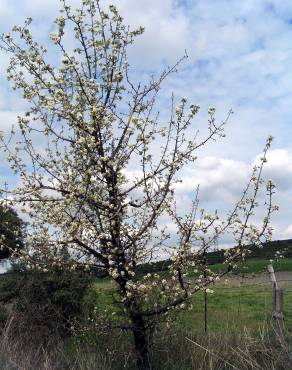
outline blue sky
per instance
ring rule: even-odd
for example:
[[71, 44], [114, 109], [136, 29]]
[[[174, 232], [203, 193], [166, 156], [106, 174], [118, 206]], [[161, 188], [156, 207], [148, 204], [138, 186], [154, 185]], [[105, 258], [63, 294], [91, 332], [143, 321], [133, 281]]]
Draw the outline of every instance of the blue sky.
[[[275, 229], [274, 238], [292, 238], [292, 49], [292, 2], [287, 0], [276, 1], [254, 0], [158, 0], [127, 0], [111, 1], [105, 0], [102, 4], [116, 3], [127, 24], [134, 26], [141, 25], [146, 27], [145, 34], [138, 39], [130, 51], [129, 60], [138, 77], [157, 72], [165, 66], [173, 63], [187, 51], [189, 58], [181, 67], [180, 73], [173, 75], [164, 85], [163, 95], [161, 99], [161, 110], [166, 112], [172, 91], [177, 98], [187, 96], [191, 102], [198, 104], [203, 108], [198, 118], [197, 126], [203, 133], [206, 126], [206, 113], [208, 106], [216, 106], [218, 119], [223, 119], [230, 108], [235, 112], [226, 129], [226, 139], [212, 144], [199, 153], [199, 161], [183, 173], [183, 184], [178, 192], [182, 203], [188, 202], [190, 192], [197, 183], [201, 184], [201, 202], [211, 210], [217, 207], [223, 207], [223, 211], [228, 209], [240, 194], [256, 157], [260, 154], [268, 135], [273, 135], [275, 139], [266, 168], [266, 177], [274, 179], [277, 185], [276, 203], [280, 205], [280, 210], [273, 220]], [[57, 14], [58, 0], [43, 1], [39, 0], [0, 0], [0, 32], [6, 32], [15, 24], [21, 23], [26, 16], [32, 16], [34, 20], [33, 28], [37, 37], [47, 44], [47, 33], [52, 30], [52, 22]], [[15, 116], [26, 107], [18, 96], [10, 90], [4, 76], [7, 57], [0, 54], [0, 130], [6, 132], [15, 120]], [[0, 182], [13, 182], [4, 162], [0, 166]], [[78, 0], [72, 0], [71, 4], [78, 4]]]

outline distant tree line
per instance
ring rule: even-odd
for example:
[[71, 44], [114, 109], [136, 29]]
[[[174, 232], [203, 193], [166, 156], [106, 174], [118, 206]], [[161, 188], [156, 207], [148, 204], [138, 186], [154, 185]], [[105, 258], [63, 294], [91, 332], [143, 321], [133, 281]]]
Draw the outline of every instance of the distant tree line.
[[[258, 259], [273, 259], [276, 257], [281, 255], [286, 258], [292, 258], [292, 239], [285, 240], [280, 240], [270, 241], [263, 244], [262, 249], [257, 246], [251, 246], [249, 254], [245, 256], [245, 260], [257, 258]], [[152, 272], [167, 271], [169, 266], [172, 262], [169, 260], [156, 261], [158, 262], [146, 263], [139, 266], [139, 272], [144, 274], [147, 273]], [[218, 249], [207, 253], [205, 256], [207, 265], [212, 265], [224, 262], [226, 258], [224, 255], [225, 249]], [[202, 263], [204, 262], [202, 258]]]

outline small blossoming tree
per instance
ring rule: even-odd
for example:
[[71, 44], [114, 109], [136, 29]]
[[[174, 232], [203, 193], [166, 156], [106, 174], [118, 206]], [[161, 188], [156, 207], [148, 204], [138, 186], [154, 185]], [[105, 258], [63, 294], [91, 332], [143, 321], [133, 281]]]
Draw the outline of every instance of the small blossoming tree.
[[[261, 174], [271, 139], [267, 141], [261, 162], [256, 166], [240, 200], [225, 220], [221, 220], [217, 214], [211, 215], [198, 208], [198, 194], [195, 194], [186, 216], [178, 215], [175, 199], [175, 191], [179, 178], [179, 171], [187, 165], [195, 165], [197, 150], [212, 140], [224, 136], [224, 126], [230, 114], [224, 122], [216, 123], [214, 108], [209, 108], [207, 134], [200, 141], [192, 125], [200, 107], [189, 103], [183, 97], [176, 108], [173, 99], [168, 121], [161, 123], [156, 110], [157, 97], [164, 79], [177, 70], [177, 64], [167, 69], [156, 79], [152, 78], [145, 84], [132, 81], [127, 57], [127, 48], [144, 29], [130, 30], [124, 23], [115, 6], [110, 6], [108, 14], [101, 9], [98, 0], [83, 0], [80, 9], [73, 12], [66, 2], [62, 1], [61, 15], [56, 19], [56, 32], [49, 35], [56, 52], [55, 59], [51, 62], [47, 48], [34, 41], [29, 28], [32, 19], [27, 19], [24, 26], [15, 26], [12, 33], [2, 36], [1, 49], [12, 55], [7, 75], [14, 88], [20, 90], [30, 107], [18, 120], [19, 129], [15, 135], [22, 135], [13, 149], [3, 136], [1, 142], [12, 168], [20, 178], [20, 185], [11, 192], [11, 205], [19, 205], [31, 220], [27, 237], [29, 248], [21, 257], [31, 269], [43, 270], [64, 268], [91, 271], [95, 268], [106, 272], [115, 283], [118, 296], [116, 303], [122, 310], [126, 321], [122, 327], [132, 330], [139, 369], [150, 369], [147, 330], [161, 317], [167, 318], [169, 313], [190, 304], [193, 294], [201, 290], [207, 290], [209, 285], [233, 268], [236, 262], [249, 252], [249, 247], [270, 235], [269, 219], [273, 208], [271, 204], [273, 184], [267, 183], [266, 213], [261, 227], [257, 227], [252, 221], [260, 188], [264, 185]], [[219, 274], [212, 273], [201, 258], [226, 233], [233, 234], [236, 248], [226, 251], [226, 270]], [[167, 277], [154, 273], [138, 274], [139, 264], [158, 260], [162, 252], [171, 259]], [[177, 230], [177, 239], [170, 235], [161, 220], [169, 216]], [[74, 36], [75, 45], [66, 46], [65, 35], [66, 30]]]

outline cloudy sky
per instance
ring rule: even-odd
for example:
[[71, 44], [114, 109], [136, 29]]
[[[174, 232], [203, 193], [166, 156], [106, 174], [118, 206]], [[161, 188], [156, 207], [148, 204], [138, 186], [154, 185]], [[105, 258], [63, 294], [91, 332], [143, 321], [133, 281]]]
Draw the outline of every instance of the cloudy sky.
[[[164, 67], [173, 63], [187, 51], [189, 59], [181, 65], [179, 73], [172, 76], [164, 86], [161, 109], [166, 111], [172, 91], [178, 99], [182, 96], [188, 97], [189, 101], [201, 105], [202, 111], [198, 117], [198, 126], [203, 133], [208, 106], [216, 106], [218, 120], [224, 119], [230, 107], [235, 112], [226, 129], [226, 138], [220, 142], [212, 143], [199, 153], [199, 160], [194, 166], [187, 169], [182, 176], [184, 181], [180, 191], [180, 199], [186, 200], [196, 185], [200, 183], [202, 204], [212, 211], [219, 206], [226, 212], [240, 194], [256, 158], [261, 152], [267, 138], [270, 134], [276, 138], [269, 154], [265, 172], [265, 176], [274, 180], [277, 186], [275, 201], [280, 207], [280, 212], [273, 217], [274, 239], [292, 238], [292, 28], [292, 2], [287, 0], [276, 1], [256, 0], [117, 0], [111, 2], [116, 4], [128, 24], [145, 26], [146, 30], [144, 35], [140, 37], [130, 51], [129, 61], [139, 74], [144, 75], [156, 73]], [[53, 29], [52, 24], [58, 8], [59, 0], [0, 0], [0, 32], [7, 32], [15, 24], [21, 23], [25, 17], [30, 16], [34, 18], [33, 28], [39, 39], [47, 44], [47, 33]], [[5, 80], [5, 68], [7, 57], [0, 54], [0, 130], [6, 131], [15, 120], [15, 116], [25, 108], [24, 104], [18, 96], [10, 90], [9, 85]], [[0, 182], [14, 182], [3, 161], [0, 165]], [[111, 3], [107, 0], [100, 3], [107, 5]], [[71, 0], [71, 4], [78, 4], [77, 0]]]

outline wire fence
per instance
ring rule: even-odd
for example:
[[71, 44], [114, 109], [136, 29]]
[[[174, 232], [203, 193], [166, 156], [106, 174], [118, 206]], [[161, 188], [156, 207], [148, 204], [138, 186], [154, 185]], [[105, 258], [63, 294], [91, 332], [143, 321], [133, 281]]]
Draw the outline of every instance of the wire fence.
[[198, 323], [201, 319], [205, 332], [220, 329], [233, 330], [257, 330], [264, 326], [270, 325], [274, 326], [281, 319], [280, 323], [283, 327], [282, 331], [286, 334], [292, 334], [292, 272], [280, 272], [276, 273], [277, 278], [276, 285], [270, 280], [270, 274], [267, 272], [259, 275], [243, 274], [239, 276], [231, 276], [227, 282], [221, 282], [213, 287], [214, 294], [203, 293], [197, 300], [197, 304], [194, 310], [194, 316]]

